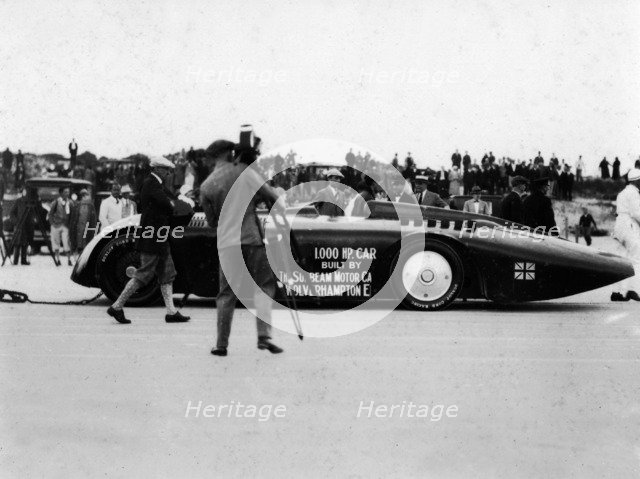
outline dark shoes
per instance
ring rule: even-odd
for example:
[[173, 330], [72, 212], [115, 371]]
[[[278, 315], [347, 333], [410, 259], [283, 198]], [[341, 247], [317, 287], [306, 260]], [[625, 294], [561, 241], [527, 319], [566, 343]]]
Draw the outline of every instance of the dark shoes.
[[165, 315], [165, 321], [168, 323], [175, 323], [186, 322], [190, 320], [190, 317], [186, 316], [184, 316], [178, 311], [174, 314], [169, 314]]
[[[267, 350], [273, 354], [278, 354], [283, 352], [283, 349], [270, 342], [270, 338], [266, 337], [258, 339], [258, 349], [263, 350]], [[215, 356], [220, 356], [222, 357], [227, 356], [227, 348], [217, 348], [217, 347], [211, 350], [211, 354]]]
[[115, 318], [119, 323], [124, 324], [129, 324], [132, 322], [126, 318], [122, 309], [117, 310], [112, 307], [108, 307], [107, 314]]
[[259, 350], [267, 350], [273, 354], [278, 354], [283, 352], [283, 349], [279, 347], [272, 343], [271, 344], [270, 338], [266, 337], [268, 338], [259, 338], [257, 346]]
[[617, 302], [628, 301], [628, 299], [620, 293], [618, 292], [613, 292], [611, 295], [611, 301]]
[[640, 301], [640, 296], [634, 291], [628, 291], [626, 298], [627, 301], [630, 300]]
[[625, 302], [631, 300], [640, 301], [640, 296], [637, 292], [633, 291], [628, 291], [626, 295], [627, 296], [625, 296], [618, 292], [613, 292], [611, 295], [611, 301], [618, 302]]

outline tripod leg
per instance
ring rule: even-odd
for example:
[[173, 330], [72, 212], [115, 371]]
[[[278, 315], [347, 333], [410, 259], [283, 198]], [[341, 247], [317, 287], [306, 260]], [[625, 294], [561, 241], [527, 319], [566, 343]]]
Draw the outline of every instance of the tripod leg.
[[[56, 266], [60, 266], [60, 265], [55, 256], [52, 248], [50, 239], [47, 234], [44, 219], [39, 215], [37, 211], [32, 211], [36, 216], [36, 220], [40, 229], [41, 233], [46, 244], [50, 254]], [[28, 211], [36, 210], [35, 209], [32, 204], [28, 207]]]
[[[3, 267], [8, 257], [9, 261], [13, 264], [11, 257], [15, 247], [16, 232], [21, 231], [23, 227], [27, 217], [28, 207], [19, 219], [14, 227], [14, 233], [9, 245], [6, 249], [5, 255], [2, 262]], [[3, 241], [4, 243], [4, 236]]]

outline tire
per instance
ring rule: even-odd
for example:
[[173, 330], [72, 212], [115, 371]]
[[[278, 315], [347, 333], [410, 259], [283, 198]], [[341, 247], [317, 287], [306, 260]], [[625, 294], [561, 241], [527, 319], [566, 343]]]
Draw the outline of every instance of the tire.
[[431, 240], [425, 240], [424, 248], [420, 248], [416, 245], [408, 247], [398, 252], [395, 259], [392, 263], [392, 286], [398, 295], [403, 297], [402, 304], [411, 309], [433, 311], [446, 308], [456, 299], [460, 292], [464, 281], [464, 268], [459, 254], [450, 246], [442, 242]]
[[[140, 254], [135, 248], [135, 239], [122, 236], [108, 242], [98, 255], [96, 270], [99, 285], [107, 297], [112, 301], [116, 300], [129, 280], [132, 272], [131, 267], [138, 268], [140, 264]], [[157, 283], [153, 281], [138, 290], [127, 302], [126, 306], [142, 306], [156, 304], [162, 297]]]

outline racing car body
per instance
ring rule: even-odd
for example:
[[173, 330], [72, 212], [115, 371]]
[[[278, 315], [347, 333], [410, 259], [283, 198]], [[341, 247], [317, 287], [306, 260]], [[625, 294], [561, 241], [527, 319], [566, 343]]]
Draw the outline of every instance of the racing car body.
[[[297, 249], [294, 255], [299, 266], [307, 275], [292, 273], [292, 267], [277, 261], [272, 267], [280, 284], [301, 299], [311, 299], [318, 302], [342, 299], [364, 302], [381, 292], [386, 283], [391, 281], [391, 299], [401, 299], [407, 307], [428, 310], [440, 309], [461, 298], [480, 298], [500, 302], [520, 302], [553, 299], [587, 291], [620, 281], [635, 274], [631, 263], [619, 256], [601, 252], [558, 238], [531, 233], [522, 226], [489, 216], [436, 208], [371, 201], [369, 217], [332, 217], [320, 215], [311, 207], [289, 209], [287, 214]], [[115, 224], [111, 235], [99, 234], [84, 249], [72, 273], [72, 280], [82, 285], [101, 288], [109, 298], [116, 299], [139, 262], [132, 230], [140, 221], [137, 215]], [[214, 298], [218, 290], [218, 263], [215, 230], [208, 227], [201, 212], [177, 222], [186, 225], [182, 238], [168, 238], [178, 274], [174, 284], [174, 292]], [[281, 227], [265, 212], [261, 217], [269, 255], [277, 257], [283, 238]], [[132, 305], [149, 304], [159, 298], [157, 284], [149, 284], [139, 291], [129, 300]], [[278, 291], [283, 300], [284, 287]]]

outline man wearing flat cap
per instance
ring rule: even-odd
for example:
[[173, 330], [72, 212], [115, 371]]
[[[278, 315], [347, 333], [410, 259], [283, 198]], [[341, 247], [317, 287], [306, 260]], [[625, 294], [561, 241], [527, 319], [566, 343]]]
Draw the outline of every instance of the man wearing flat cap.
[[559, 236], [559, 232], [555, 221], [555, 217], [551, 201], [547, 194], [550, 186], [548, 177], [533, 179], [531, 183], [531, 193], [523, 202], [523, 224], [540, 233], [551, 236]]
[[473, 198], [468, 200], [464, 203], [463, 211], [466, 212], [489, 215], [491, 214], [489, 204], [481, 199], [481, 188], [477, 186], [474, 186], [471, 191]]
[[140, 208], [141, 212], [140, 227], [141, 233], [137, 234], [137, 248], [140, 253], [140, 260], [141, 264], [127, 284], [117, 300], [108, 308], [107, 313], [120, 323], [127, 324], [132, 322], [125, 317], [123, 307], [129, 298], [141, 287], [148, 284], [156, 277], [159, 285], [166, 308], [165, 322], [171, 323], [188, 321], [190, 318], [181, 314], [175, 307], [173, 301], [173, 282], [176, 274], [169, 243], [169, 234], [164, 234], [169, 227], [174, 204], [170, 194], [163, 186], [164, 181], [171, 173], [174, 167], [173, 163], [163, 157], [152, 157], [150, 161], [151, 172], [144, 181], [140, 193]]
[[635, 271], [635, 275], [621, 284], [622, 289], [611, 294], [611, 301], [627, 301], [631, 299], [640, 301], [640, 252], [640, 169], [634, 168], [628, 172], [628, 184], [618, 195], [616, 201], [616, 209], [617, 215], [613, 235], [622, 245], [625, 249], [629, 259], [633, 264]]
[[335, 187], [332, 183], [340, 183], [344, 177], [340, 171], [336, 168], [331, 168], [326, 173], [326, 178], [329, 184], [318, 192], [314, 200], [315, 207], [320, 215], [337, 216], [344, 216], [344, 211], [347, 202], [343, 193]]
[[501, 205], [501, 215], [503, 219], [517, 223], [522, 223], [523, 219], [522, 198], [525, 194], [528, 183], [527, 179], [521, 176], [516, 176], [512, 178], [512, 191], [503, 198]]

